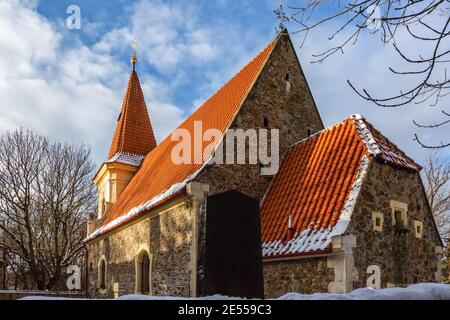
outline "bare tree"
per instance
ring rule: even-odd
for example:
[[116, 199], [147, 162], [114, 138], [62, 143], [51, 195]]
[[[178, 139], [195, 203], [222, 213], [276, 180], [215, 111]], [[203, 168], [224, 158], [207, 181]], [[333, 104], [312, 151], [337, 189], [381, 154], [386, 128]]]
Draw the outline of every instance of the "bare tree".
[[439, 152], [432, 152], [428, 157], [423, 171], [426, 193], [438, 228], [442, 238], [446, 241], [448, 241], [450, 233], [450, 162], [443, 157]]
[[[398, 94], [385, 97], [377, 97], [365, 89], [357, 89], [348, 79], [348, 84], [360, 97], [381, 107], [390, 108], [427, 102], [434, 106], [438, 105], [440, 99], [450, 93], [450, 80], [447, 74], [447, 66], [450, 61], [450, 0], [356, 0], [340, 1], [306, 0], [304, 6], [290, 6], [287, 11], [281, 5], [275, 12], [280, 21], [280, 31], [288, 22], [293, 22], [301, 27], [293, 33], [300, 33], [304, 35], [302, 46], [305, 42], [310, 31], [320, 26], [334, 21], [338, 22], [338, 28], [329, 36], [329, 40], [334, 41], [338, 35], [343, 34], [343, 40], [339, 40], [326, 51], [314, 55], [314, 62], [322, 62], [335, 53], [343, 53], [348, 46], [356, 44], [361, 33], [366, 32], [376, 36], [385, 44], [392, 43], [393, 49], [409, 67], [403, 71], [393, 67], [389, 67], [389, 71], [395, 75], [411, 78], [414, 83], [411, 87], [399, 88]], [[450, 123], [450, 111], [441, 108], [440, 113], [442, 120], [431, 124], [425, 124], [414, 121], [415, 125], [422, 128], [436, 128], [445, 126]], [[407, 52], [397, 40], [397, 33], [416, 42], [416, 52]], [[450, 146], [450, 142], [441, 141], [432, 145], [423, 143], [416, 134], [415, 139], [420, 145], [426, 148], [441, 148]]]
[[0, 136], [0, 229], [6, 239], [2, 244], [17, 260], [17, 266], [24, 262], [37, 289], [54, 289], [61, 281], [65, 267], [80, 262], [84, 253], [82, 240], [85, 235], [85, 224], [88, 213], [92, 211], [95, 205], [95, 192], [91, 179], [94, 167], [90, 159], [90, 150], [83, 146], [63, 144], [52, 144], [45, 138], [28, 131], [21, 129]]

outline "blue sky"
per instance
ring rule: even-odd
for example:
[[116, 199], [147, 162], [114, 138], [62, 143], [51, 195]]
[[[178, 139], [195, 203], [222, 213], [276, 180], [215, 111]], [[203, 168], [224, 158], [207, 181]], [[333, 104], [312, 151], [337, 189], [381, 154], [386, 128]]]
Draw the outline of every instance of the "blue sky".
[[[207, 98], [218, 89], [237, 71], [273, 39], [278, 22], [272, 11], [281, 3], [275, 0], [234, 1], [228, 0], [197, 1], [125, 0], [100, 1], [96, 0], [11, 0], [0, 2], [0, 131], [23, 127], [32, 129], [55, 140], [82, 142], [92, 146], [95, 160], [99, 163], [105, 159], [130, 70], [131, 40], [136, 39], [138, 43], [138, 70], [157, 139], [161, 140]], [[368, 34], [362, 35], [358, 44], [320, 64], [311, 64], [312, 54], [321, 52], [331, 46], [327, 36], [338, 26], [334, 23], [312, 32], [303, 48], [299, 48], [301, 37], [292, 36], [299, 57], [325, 125], [331, 125], [356, 112], [360, 113], [420, 163], [427, 153], [413, 141], [413, 134], [418, 131], [412, 124], [412, 120], [435, 121], [437, 112], [430, 112], [430, 106], [418, 105], [396, 109], [380, 109], [362, 100], [348, 87], [346, 80], [350, 79], [359, 86], [382, 94], [394, 93], [400, 87], [410, 85], [410, 79], [391, 77], [386, 70], [390, 64], [400, 64], [391, 47], [381, 45]], [[78, 5], [81, 10], [82, 21], [81, 30], [68, 30], [66, 26], [66, 10], [69, 5]], [[422, 137], [431, 141], [447, 137], [444, 131], [419, 131]], [[415, 44], [399, 37], [414, 53]], [[295, 0], [282, 3], [299, 4], [303, 1]], [[288, 25], [291, 31], [297, 26]]]

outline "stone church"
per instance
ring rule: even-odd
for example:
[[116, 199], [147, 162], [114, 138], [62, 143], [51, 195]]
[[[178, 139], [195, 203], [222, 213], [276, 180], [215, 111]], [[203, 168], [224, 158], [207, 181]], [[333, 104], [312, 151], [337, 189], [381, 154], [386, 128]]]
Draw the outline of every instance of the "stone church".
[[[278, 128], [279, 132], [280, 167], [275, 175], [261, 175], [262, 164], [223, 164], [206, 161], [177, 164], [172, 160], [171, 153], [177, 142], [169, 136], [157, 145], [136, 70], [136, 55], [132, 59], [133, 69], [131, 73], [107, 159], [96, 174], [94, 181], [98, 189], [98, 215], [88, 222], [87, 248], [88, 288], [91, 296], [110, 297], [126, 294], [142, 294], [193, 297], [217, 293], [235, 296], [258, 297], [275, 297], [290, 292], [346, 292], [365, 286], [371, 276], [376, 287], [405, 286], [412, 283], [440, 281], [440, 261], [442, 246], [419, 175], [421, 167], [378, 131], [364, 118], [356, 114], [328, 128], [324, 127], [289, 35], [285, 30], [178, 127], [193, 134], [196, 121], [202, 121], [202, 130], [217, 129], [224, 135], [230, 129]], [[209, 145], [211, 157], [221, 141], [204, 142]]]

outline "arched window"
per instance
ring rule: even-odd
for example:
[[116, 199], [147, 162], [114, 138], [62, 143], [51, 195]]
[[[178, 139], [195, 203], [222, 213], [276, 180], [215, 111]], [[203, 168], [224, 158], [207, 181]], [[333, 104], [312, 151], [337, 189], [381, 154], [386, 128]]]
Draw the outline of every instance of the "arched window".
[[151, 294], [150, 285], [151, 280], [150, 276], [151, 270], [151, 259], [147, 251], [143, 249], [137, 258], [136, 265], [137, 269], [136, 276], [136, 291], [137, 293], [146, 295]]
[[107, 267], [105, 258], [103, 257], [102, 257], [99, 262], [98, 271], [98, 283], [99, 289], [104, 290], [106, 290], [106, 267]]

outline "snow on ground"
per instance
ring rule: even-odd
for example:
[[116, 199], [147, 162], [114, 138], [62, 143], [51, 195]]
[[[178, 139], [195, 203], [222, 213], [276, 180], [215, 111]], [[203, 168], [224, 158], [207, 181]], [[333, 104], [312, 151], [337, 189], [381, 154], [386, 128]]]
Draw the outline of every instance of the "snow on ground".
[[293, 293], [289, 293], [277, 299], [280, 300], [450, 300], [450, 285], [431, 283], [424, 283], [412, 285], [406, 288], [395, 288], [379, 289], [363, 288], [354, 290], [350, 293], [344, 294], [319, 293], [308, 295]]
[[[275, 300], [450, 300], [450, 285], [431, 283], [414, 284], [406, 288], [371, 289], [367, 288], [356, 289], [350, 293], [344, 294], [321, 293], [309, 294], [289, 293], [278, 298]], [[240, 298], [226, 297], [228, 296], [217, 295], [200, 298], [190, 298], [188, 299], [180, 297], [159, 297], [139, 295], [123, 295], [116, 300], [234, 300]], [[23, 300], [63, 300], [69, 298], [42, 297], [33, 296], [23, 298]]]

